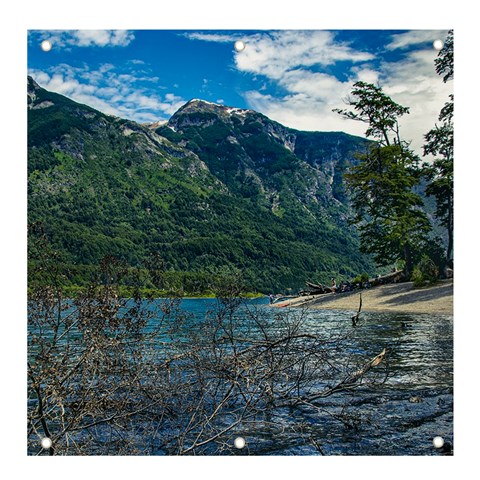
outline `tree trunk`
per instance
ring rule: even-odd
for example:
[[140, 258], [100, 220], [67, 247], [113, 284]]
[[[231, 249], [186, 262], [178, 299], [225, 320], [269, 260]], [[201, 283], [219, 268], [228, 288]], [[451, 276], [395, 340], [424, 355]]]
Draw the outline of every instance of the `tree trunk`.
[[447, 257], [447, 264], [452, 263], [453, 257], [453, 202], [451, 197], [449, 197], [448, 202], [448, 221], [447, 230], [448, 234]]
[[405, 244], [407, 245], [404, 245], [403, 254], [405, 263], [405, 267], [404, 271], [405, 275], [407, 281], [410, 280], [413, 268], [413, 264], [411, 252], [411, 248], [409, 244]]

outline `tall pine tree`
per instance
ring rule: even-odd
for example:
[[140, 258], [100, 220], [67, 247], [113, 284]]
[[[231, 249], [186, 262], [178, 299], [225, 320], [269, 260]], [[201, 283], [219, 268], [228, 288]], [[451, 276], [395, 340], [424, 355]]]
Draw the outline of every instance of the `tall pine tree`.
[[352, 110], [334, 110], [345, 117], [367, 123], [366, 136], [377, 140], [366, 152], [358, 155], [359, 164], [351, 168], [345, 177], [355, 213], [354, 220], [359, 230], [362, 250], [373, 255], [378, 265], [387, 265], [400, 260], [404, 261], [405, 275], [409, 278], [415, 262], [424, 248], [430, 231], [430, 224], [424, 211], [421, 197], [413, 191], [413, 187], [419, 183], [419, 158], [409, 149], [408, 144], [401, 139], [398, 120], [403, 115], [409, 113], [409, 109], [396, 103], [377, 86], [363, 82], [356, 82], [352, 91], [352, 97], [347, 100]]

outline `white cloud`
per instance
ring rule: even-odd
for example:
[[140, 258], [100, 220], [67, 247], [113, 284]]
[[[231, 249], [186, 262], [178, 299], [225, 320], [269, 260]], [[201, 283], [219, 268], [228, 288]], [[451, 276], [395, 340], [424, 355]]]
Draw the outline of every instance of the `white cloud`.
[[150, 122], [169, 117], [185, 103], [184, 99], [172, 93], [167, 93], [159, 95], [157, 90], [164, 90], [163, 87], [145, 87], [146, 83], [154, 83], [159, 79], [138, 76], [130, 72], [118, 72], [113, 65], [105, 64], [92, 71], [87, 67], [75, 67], [65, 64], [61, 64], [45, 71], [39, 70], [30, 70], [29, 74], [36, 80], [39, 85], [47, 89], [64, 95], [80, 103], [86, 104], [104, 113], [134, 120], [140, 122]]
[[312, 72], [312, 71], [300, 69], [286, 72], [279, 82], [280, 85], [290, 92], [299, 94], [303, 94], [313, 99], [322, 101], [329, 104], [337, 101], [345, 96], [348, 92], [349, 88], [349, 84], [338, 80], [335, 76], [322, 73]]
[[342, 61], [359, 62], [374, 59], [372, 54], [355, 50], [345, 43], [335, 42], [333, 33], [328, 31], [279, 31], [266, 34], [256, 34], [245, 39], [246, 47], [243, 51], [237, 53], [235, 57], [236, 66], [240, 71], [264, 75], [271, 79], [281, 79], [289, 70], [321, 65], [326, 66]]
[[[245, 95], [247, 102], [253, 109], [261, 112], [267, 116], [284, 125], [298, 130], [317, 131], [347, 131], [352, 134], [362, 136], [365, 128], [361, 123], [354, 123], [347, 128], [346, 121], [336, 113], [332, 112], [331, 106], [320, 100], [314, 99], [308, 95], [301, 93], [289, 95], [282, 98], [275, 97], [255, 91], [247, 91]], [[343, 104], [338, 103], [337, 107], [343, 107]]]
[[433, 42], [438, 39], [443, 41], [447, 38], [448, 31], [444, 30], [413, 30], [399, 34], [392, 35], [392, 41], [386, 46], [387, 50], [404, 49], [408, 47], [424, 44], [428, 44], [433, 45]]
[[29, 31], [29, 38], [30, 42], [36, 42], [40, 43], [43, 40], [50, 40], [52, 44], [53, 48], [84, 47], [124, 47], [130, 44], [135, 38], [133, 32], [126, 30], [52, 30], [48, 31]]
[[182, 35], [189, 39], [193, 40], [197, 40], [210, 42], [223, 43], [232, 43], [232, 48], [235, 41], [243, 37], [239, 34], [218, 34], [210, 33], [192, 32], [187, 33]]
[[351, 72], [352, 76], [356, 81], [360, 81], [377, 85], [379, 81], [380, 72], [372, 67], [365, 65], [361, 66], [355, 66], [351, 68]]

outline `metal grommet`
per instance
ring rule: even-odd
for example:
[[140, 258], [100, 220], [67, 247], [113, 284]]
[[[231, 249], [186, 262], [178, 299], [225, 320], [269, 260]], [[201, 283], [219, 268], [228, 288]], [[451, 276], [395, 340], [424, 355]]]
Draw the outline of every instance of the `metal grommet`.
[[245, 447], [246, 443], [245, 439], [242, 437], [236, 437], [234, 441], [234, 446], [238, 449], [242, 449]]

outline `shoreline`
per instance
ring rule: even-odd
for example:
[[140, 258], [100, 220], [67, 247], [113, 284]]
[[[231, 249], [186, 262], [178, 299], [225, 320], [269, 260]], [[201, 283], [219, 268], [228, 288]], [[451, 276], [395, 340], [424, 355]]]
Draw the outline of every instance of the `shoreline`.
[[325, 309], [348, 310], [357, 311], [359, 306], [360, 292], [362, 296], [362, 311], [402, 313], [425, 313], [453, 315], [453, 279], [447, 279], [429, 287], [414, 288], [412, 282], [407, 282], [383, 285], [366, 289], [343, 293], [332, 293], [302, 297], [298, 297], [271, 305], [275, 308], [289, 307], [296, 308], [303, 308], [320, 310]]

